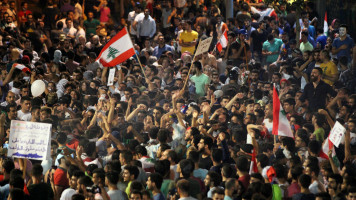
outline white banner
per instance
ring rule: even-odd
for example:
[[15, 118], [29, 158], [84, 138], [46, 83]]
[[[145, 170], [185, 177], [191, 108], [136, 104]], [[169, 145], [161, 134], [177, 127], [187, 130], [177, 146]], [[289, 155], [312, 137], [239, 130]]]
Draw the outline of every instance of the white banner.
[[204, 53], [208, 51], [213, 38], [214, 37], [210, 37], [208, 38], [200, 41], [196, 51], [195, 54], [197, 56]]
[[336, 122], [330, 133], [329, 138], [330, 141], [337, 147], [339, 147], [339, 145], [344, 136], [344, 135], [346, 131], [346, 130], [337, 120]]
[[9, 142], [8, 152], [8, 156], [11, 157], [25, 158], [37, 160], [47, 160], [50, 155], [50, 146], [51, 132], [52, 124], [32, 122], [13, 120], [11, 122]]
[[112, 86], [114, 82], [115, 72], [116, 68], [114, 67], [112, 68], [110, 68], [109, 73], [107, 86]]

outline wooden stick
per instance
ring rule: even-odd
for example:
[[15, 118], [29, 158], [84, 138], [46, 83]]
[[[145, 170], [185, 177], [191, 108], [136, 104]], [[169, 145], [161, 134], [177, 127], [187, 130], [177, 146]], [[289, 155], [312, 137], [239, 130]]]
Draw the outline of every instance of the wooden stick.
[[[189, 79], [189, 75], [190, 75], [193, 64], [196, 56], [196, 52], [193, 57], [192, 62], [190, 68], [188, 72], [187, 79], [186, 79], [182, 90], [185, 90], [186, 85]], [[199, 45], [200, 41], [199, 40], [197, 47], [198, 49]]]
[[185, 90], [185, 88], [189, 79], [189, 76], [191, 72], [192, 67], [194, 63], [195, 57], [195, 53], [190, 67], [190, 68], [188, 72], [188, 74], [183, 87], [183, 90]]
[[[138, 55], [137, 54], [135, 48], [134, 50], [135, 54], [140, 66], [142, 71], [146, 81], [147, 78], [145, 72], [141, 63]], [[134, 47], [134, 43], [132, 41], [131, 36], [130, 38], [131, 42], [133, 47]], [[128, 33], [129, 33], [127, 29], [127, 27], [125, 27], [125, 28], [127, 32]]]
[[26, 174], [27, 164], [27, 160], [25, 157], [23, 160], [24, 164], [23, 169], [23, 177], [25, 181], [26, 179]]

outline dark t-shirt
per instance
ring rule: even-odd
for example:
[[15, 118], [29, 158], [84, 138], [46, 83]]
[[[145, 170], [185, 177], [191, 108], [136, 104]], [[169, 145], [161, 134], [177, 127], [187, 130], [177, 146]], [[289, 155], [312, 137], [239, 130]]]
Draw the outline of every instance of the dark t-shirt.
[[256, 30], [254, 30], [251, 34], [251, 36], [250, 37], [254, 40], [252, 41], [253, 49], [256, 52], [262, 52], [263, 43], [267, 40], [267, 33], [266, 31], [262, 31], [262, 33], [260, 33]]
[[49, 200], [54, 198], [54, 194], [52, 189], [51, 186], [45, 183], [41, 183], [37, 184], [29, 185], [28, 190], [30, 194], [30, 200], [37, 200], [39, 199], [44, 200], [48, 199]]
[[207, 158], [202, 158], [202, 156], [200, 156], [199, 162], [199, 166], [200, 168], [210, 170], [210, 169], [213, 164], [212, 160], [211, 160], [210, 156], [206, 157]]
[[312, 194], [307, 194], [300, 193], [293, 195], [292, 200], [315, 200], [315, 195], [311, 193]]
[[0, 181], [0, 186], [6, 186], [4, 185], [9, 184], [9, 179], [4, 180]]

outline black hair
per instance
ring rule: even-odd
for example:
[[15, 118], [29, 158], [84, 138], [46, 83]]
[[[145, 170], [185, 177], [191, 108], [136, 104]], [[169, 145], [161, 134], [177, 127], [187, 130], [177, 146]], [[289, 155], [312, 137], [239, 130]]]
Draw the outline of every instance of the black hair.
[[309, 175], [303, 174], [299, 177], [298, 182], [300, 183], [301, 187], [306, 188], [308, 188], [311, 183], [311, 177]]
[[193, 171], [194, 169], [194, 165], [193, 161], [192, 161], [188, 159], [184, 159], [179, 162], [179, 163], [181, 170], [181, 172], [183, 176], [183, 178], [188, 179]]
[[213, 186], [216, 187], [220, 185], [222, 181], [222, 178], [220, 174], [214, 171], [209, 171], [207, 175], [209, 175], [211, 183], [212, 182], [213, 182]]
[[105, 175], [105, 176], [110, 184], [117, 185], [117, 184], [119, 180], [119, 173], [115, 171], [110, 171], [109, 173], [108, 171]]
[[128, 170], [130, 174], [131, 175], [129, 176], [134, 175], [134, 179], [137, 179], [139, 175], [140, 172], [137, 166], [133, 165], [126, 165], [124, 168], [124, 170]]
[[151, 181], [151, 182], [155, 183], [155, 184], [157, 188], [157, 189], [161, 189], [162, 184], [163, 182], [163, 178], [161, 174], [157, 173], [151, 173], [149, 177]]
[[37, 177], [41, 177], [43, 173], [43, 167], [39, 164], [34, 164], [32, 167], [31, 174], [32, 172], [32, 176]]

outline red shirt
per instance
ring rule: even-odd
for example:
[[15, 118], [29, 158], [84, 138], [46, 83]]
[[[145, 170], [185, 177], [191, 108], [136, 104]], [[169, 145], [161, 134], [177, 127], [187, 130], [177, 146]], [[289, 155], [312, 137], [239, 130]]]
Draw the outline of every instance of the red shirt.
[[54, 175], [54, 183], [56, 186], [69, 187], [69, 181], [67, 177], [67, 171], [65, 169], [58, 167], [55, 172]]
[[241, 181], [242, 184], [244, 188], [244, 190], [248, 190], [247, 189], [249, 185], [250, 179], [250, 175], [248, 174], [246, 175], [238, 178], [240, 179], [237, 180]]

